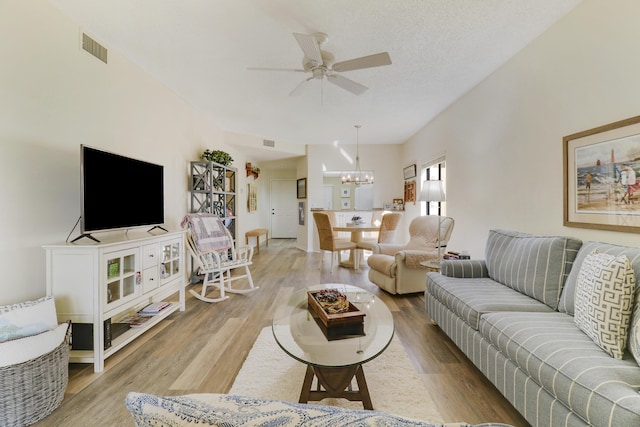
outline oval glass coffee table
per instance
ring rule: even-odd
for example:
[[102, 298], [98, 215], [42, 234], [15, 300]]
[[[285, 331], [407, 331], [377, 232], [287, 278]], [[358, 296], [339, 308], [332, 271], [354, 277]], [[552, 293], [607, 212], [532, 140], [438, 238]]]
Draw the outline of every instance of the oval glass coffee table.
[[[378, 356], [388, 347], [394, 334], [394, 326], [392, 314], [383, 302], [374, 295], [360, 288], [343, 284], [324, 284], [303, 289], [292, 294], [290, 298], [277, 307], [272, 324], [274, 337], [281, 348], [290, 356], [307, 365], [299, 402], [318, 401], [328, 397], [345, 398], [352, 401], [362, 401], [365, 409], [373, 409], [362, 365]], [[349, 301], [364, 313], [364, 334], [359, 333], [329, 340], [308, 308], [307, 292], [333, 287], [346, 294]], [[359, 390], [353, 390], [351, 384], [354, 376]], [[313, 378], [317, 377], [317, 387], [312, 391]]]

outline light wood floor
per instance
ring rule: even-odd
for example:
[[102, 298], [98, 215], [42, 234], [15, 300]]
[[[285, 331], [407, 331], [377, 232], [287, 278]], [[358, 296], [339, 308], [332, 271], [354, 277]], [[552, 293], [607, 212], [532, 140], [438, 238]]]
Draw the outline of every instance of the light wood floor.
[[512, 424], [517, 427], [529, 425], [430, 319], [424, 311], [424, 295], [393, 296], [384, 292], [369, 282], [367, 266], [358, 271], [334, 266], [333, 273], [329, 273], [330, 257], [325, 254], [323, 268], [319, 269], [320, 253], [306, 253], [295, 248], [293, 240], [274, 239], [256, 255], [251, 269], [258, 291], [244, 295], [232, 295], [229, 300], [214, 304], [204, 303], [187, 294], [187, 311], [175, 313], [106, 361], [105, 371], [95, 374], [90, 364], [70, 364], [69, 385], [62, 405], [52, 414], [35, 426], [134, 426], [123, 401], [128, 391], [137, 391], [163, 395], [175, 395], [206, 392], [227, 393], [260, 330], [270, 324], [273, 312], [280, 300], [279, 295], [314, 284], [323, 283], [347, 283], [362, 287], [379, 296], [393, 312], [397, 333], [417, 371], [422, 374], [431, 394], [446, 422], [464, 421], [470, 423], [494, 421]]

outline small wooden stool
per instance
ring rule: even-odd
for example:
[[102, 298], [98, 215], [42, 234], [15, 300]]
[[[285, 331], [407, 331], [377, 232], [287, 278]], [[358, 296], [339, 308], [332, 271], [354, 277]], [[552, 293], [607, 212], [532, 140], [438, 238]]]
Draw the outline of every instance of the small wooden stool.
[[266, 238], [266, 245], [268, 248], [268, 229], [264, 228], [257, 228], [259, 229], [254, 229], [249, 231], [245, 233], [245, 238], [247, 246], [249, 243], [249, 237], [256, 237], [256, 253], [259, 253], [260, 247], [260, 236], [265, 234]]

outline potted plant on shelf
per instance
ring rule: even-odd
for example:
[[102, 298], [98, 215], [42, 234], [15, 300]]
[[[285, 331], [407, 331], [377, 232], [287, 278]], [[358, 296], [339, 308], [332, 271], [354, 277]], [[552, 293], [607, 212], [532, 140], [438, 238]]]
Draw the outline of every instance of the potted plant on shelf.
[[227, 153], [223, 151], [219, 150], [212, 150], [206, 149], [201, 156], [202, 160], [212, 161], [226, 166], [230, 165], [233, 161], [233, 158]]
[[248, 162], [246, 164], [246, 169], [247, 177], [252, 176], [254, 176], [255, 179], [257, 179], [260, 173], [260, 168], [258, 167], [252, 166], [252, 163]]

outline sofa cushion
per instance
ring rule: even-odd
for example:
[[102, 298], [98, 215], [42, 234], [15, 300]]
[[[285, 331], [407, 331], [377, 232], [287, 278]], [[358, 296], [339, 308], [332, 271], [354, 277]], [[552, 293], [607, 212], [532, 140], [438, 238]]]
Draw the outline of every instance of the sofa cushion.
[[630, 352], [640, 366], [640, 304], [636, 303], [634, 311], [632, 315], [632, 319], [630, 327], [628, 341], [628, 345]]
[[496, 311], [533, 311], [552, 312], [552, 309], [538, 301], [488, 278], [477, 278], [469, 279], [448, 277], [437, 273], [427, 273], [426, 292], [425, 298], [434, 298], [447, 307], [471, 327], [477, 331], [481, 315], [485, 313]]
[[491, 230], [487, 242], [485, 256], [489, 276], [496, 281], [501, 283], [544, 303], [553, 309], [557, 308], [562, 289], [582, 242], [576, 239], [560, 236], [539, 236], [504, 230]]
[[608, 354], [614, 358], [621, 359], [626, 347], [628, 332], [632, 309], [635, 285], [635, 277], [627, 257], [623, 255], [617, 257], [609, 254], [594, 252], [586, 257], [580, 268], [577, 281], [576, 292], [576, 304], [574, 320], [577, 326]]
[[39, 334], [57, 327], [58, 325], [54, 299], [51, 295], [37, 300], [24, 302], [0, 307], [0, 342], [17, 339]]
[[[220, 394], [196, 394], [180, 396], [157, 396], [141, 393], [131, 392], [126, 395], [125, 403], [132, 416], [137, 427], [158, 426], [169, 426], [173, 427], [199, 425], [227, 427], [238, 426], [318, 426], [316, 427], [346, 425], [363, 426], [436, 427], [436, 425], [420, 421], [408, 419], [375, 411], [346, 409], [329, 406], [296, 403]], [[470, 427], [466, 424], [456, 423], [449, 426]]]
[[[632, 268], [633, 268], [636, 279], [640, 279], [640, 248], [636, 247], [620, 246], [607, 243], [595, 242], [585, 242], [579, 251], [575, 259], [574, 266], [568, 276], [558, 306], [558, 310], [573, 315], [575, 312], [575, 294], [577, 279], [581, 265], [586, 257], [590, 254], [595, 251], [602, 253], [606, 253], [617, 256], [620, 255], [626, 255], [629, 259]], [[640, 292], [640, 287], [637, 286], [635, 299], [638, 300], [638, 295]]]
[[621, 360], [611, 358], [575, 325], [573, 317], [563, 313], [505, 312], [494, 312], [483, 315], [480, 321], [480, 334], [505, 355], [534, 381], [590, 424], [594, 425], [623, 426], [640, 425], [640, 368], [633, 358], [628, 354]]

